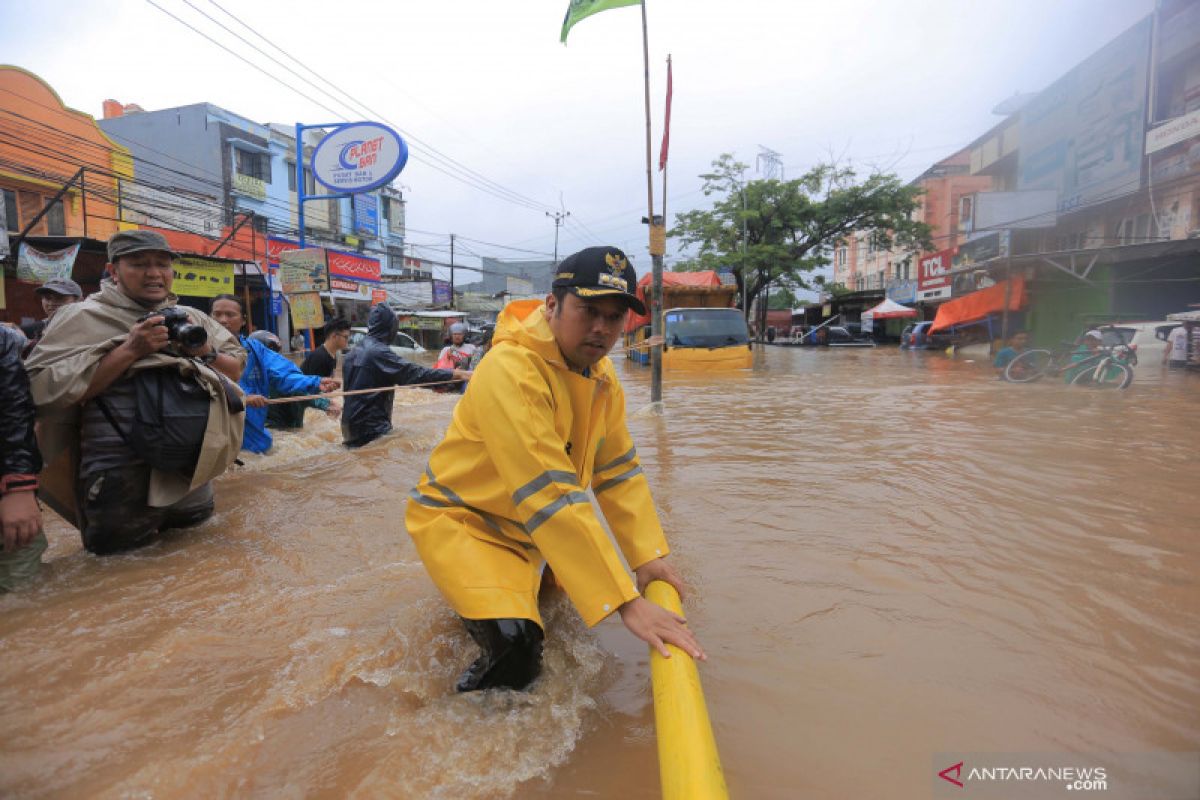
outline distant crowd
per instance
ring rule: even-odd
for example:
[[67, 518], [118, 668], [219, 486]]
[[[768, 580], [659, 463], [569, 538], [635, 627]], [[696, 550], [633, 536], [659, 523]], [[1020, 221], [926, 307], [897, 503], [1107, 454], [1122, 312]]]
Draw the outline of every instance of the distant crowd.
[[243, 300], [229, 293], [213, 298], [208, 313], [179, 305], [172, 291], [174, 253], [162, 235], [149, 231], [124, 231], [108, 240], [108, 267], [99, 291], [85, 298], [77, 282], [60, 278], [47, 281], [36, 289], [46, 319], [23, 328], [0, 324], [0, 524], [4, 533], [0, 561], [0, 591], [7, 591], [35, 576], [46, 546], [37, 494], [79, 529], [86, 550], [103, 555], [145, 545], [165, 529], [194, 526], [210, 517], [215, 507], [211, 481], [235, 463], [240, 450], [267, 454], [273, 446], [272, 429], [301, 429], [306, 409], [315, 408], [340, 421], [344, 445], [358, 448], [390, 432], [395, 387], [416, 384], [439, 390], [461, 391], [486, 349], [466, 342], [467, 327], [456, 323], [434, 369], [408, 362], [390, 350], [400, 320], [385, 303], [371, 309], [366, 336], [344, 356], [341, 379], [335, 378], [338, 356], [348, 349], [352, 326], [342, 318], [326, 323], [322, 342], [297, 365], [283, 354], [280, 338], [266, 330], [245, 334], [248, 321]]

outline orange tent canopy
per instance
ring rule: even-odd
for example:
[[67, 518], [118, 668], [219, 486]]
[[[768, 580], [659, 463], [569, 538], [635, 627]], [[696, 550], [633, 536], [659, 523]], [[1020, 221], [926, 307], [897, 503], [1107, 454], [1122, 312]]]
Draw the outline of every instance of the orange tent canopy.
[[999, 313], [1005, 311], [1005, 298], [1008, 293], [1008, 311], [1018, 311], [1026, 305], [1025, 282], [1024, 277], [1011, 278], [1011, 292], [1008, 281], [1001, 281], [990, 287], [969, 294], [941, 305], [929, 332], [933, 332], [955, 325], [978, 321], [994, 313]]

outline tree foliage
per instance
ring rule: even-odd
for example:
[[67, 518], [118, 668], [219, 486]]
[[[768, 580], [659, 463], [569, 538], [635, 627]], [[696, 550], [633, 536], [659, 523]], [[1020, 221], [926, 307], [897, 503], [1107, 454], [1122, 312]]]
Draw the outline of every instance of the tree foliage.
[[785, 285], [802, 289], [812, 288], [807, 276], [818, 267], [828, 264], [833, 248], [851, 232], [873, 232], [877, 248], [931, 249], [929, 226], [911, 219], [922, 190], [905, 184], [894, 174], [872, 173], [861, 180], [852, 168], [835, 164], [819, 164], [795, 180], [743, 180], [746, 167], [730, 154], [723, 154], [713, 162], [713, 171], [701, 175], [705, 196], [717, 196], [711, 208], [679, 213], [670, 235], [680, 240], [690, 257], [676, 266], [685, 270], [731, 267], [746, 308], [770, 285]]

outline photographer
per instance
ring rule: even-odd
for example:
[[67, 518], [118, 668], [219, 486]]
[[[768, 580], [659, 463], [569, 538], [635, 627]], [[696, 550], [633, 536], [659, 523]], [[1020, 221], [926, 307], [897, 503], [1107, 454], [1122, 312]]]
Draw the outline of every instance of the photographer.
[[159, 233], [135, 229], [115, 234], [109, 241], [107, 274], [99, 292], [61, 310], [27, 364], [41, 427], [41, 445], [47, 464], [45, 474], [74, 478], [75, 493], [58, 488], [72, 481], [43, 480], [43, 497], [79, 527], [86, 549], [104, 555], [146, 544], [161, 530], [198, 524], [213, 514], [212, 480], [233, 463], [242, 442], [243, 414], [240, 390], [234, 387], [245, 363], [245, 352], [227, 331], [199, 310], [178, 307], [172, 293], [174, 253]]

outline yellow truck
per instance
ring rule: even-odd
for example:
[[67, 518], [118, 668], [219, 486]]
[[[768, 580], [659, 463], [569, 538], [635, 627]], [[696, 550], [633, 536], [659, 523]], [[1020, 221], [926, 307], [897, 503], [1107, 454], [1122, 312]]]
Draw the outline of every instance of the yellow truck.
[[[668, 370], [725, 370], [749, 368], [753, 362], [748, 328], [741, 310], [732, 305], [737, 291], [735, 286], [721, 284], [715, 272], [663, 273], [663, 369]], [[631, 314], [627, 322], [625, 341], [629, 358], [647, 366], [650, 362], [650, 349], [644, 344], [650, 336], [651, 324], [648, 316], [639, 317]], [[638, 293], [650, 308], [647, 296], [650, 278], [648, 274], [639, 281]]]

